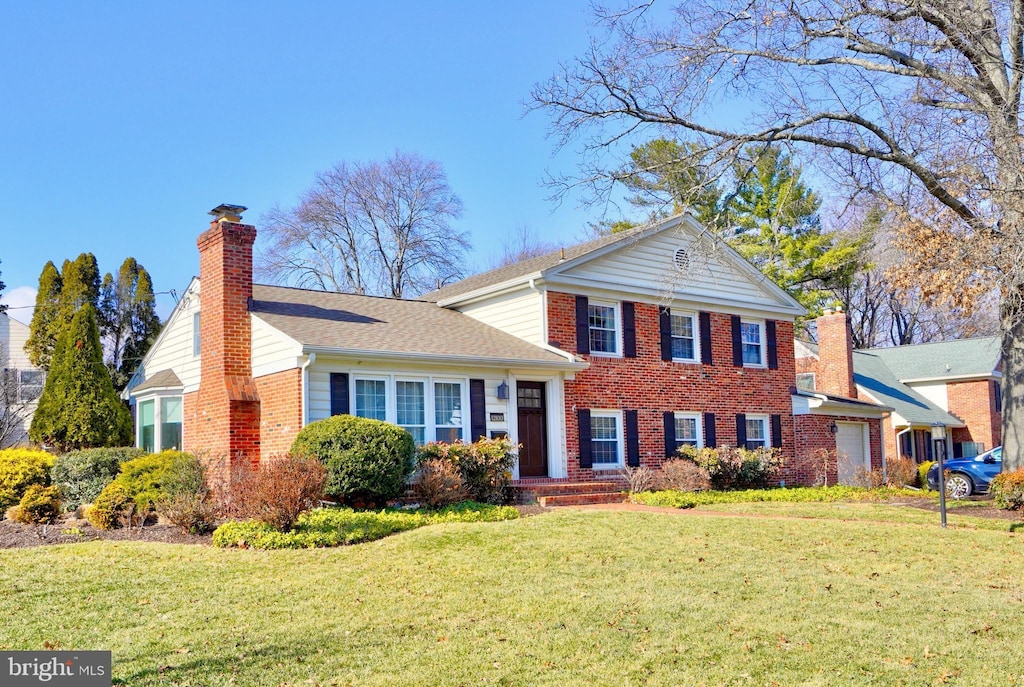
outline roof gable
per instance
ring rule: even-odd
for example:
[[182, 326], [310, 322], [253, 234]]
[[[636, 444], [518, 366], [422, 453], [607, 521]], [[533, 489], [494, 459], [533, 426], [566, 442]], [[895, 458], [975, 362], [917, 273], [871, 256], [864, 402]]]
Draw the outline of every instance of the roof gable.
[[913, 425], [929, 425], [937, 423], [955, 427], [964, 426], [961, 421], [929, 400], [901, 381], [883, 359], [871, 352], [863, 351], [854, 351], [853, 359], [855, 384], [864, 390], [881, 404], [892, 407], [896, 413]]
[[[476, 275], [426, 294], [424, 299], [436, 301], [444, 306], [453, 306], [481, 296], [524, 284], [535, 278], [553, 284], [591, 286], [646, 295], [656, 300], [690, 299], [705, 302], [733, 303], [748, 307], [763, 308], [795, 315], [803, 314], [804, 310], [789, 294], [772, 282], [720, 239], [704, 229], [689, 213], [674, 216], [658, 222], [555, 251], [548, 254]], [[681, 250], [683, 263], [677, 261], [676, 254]]]

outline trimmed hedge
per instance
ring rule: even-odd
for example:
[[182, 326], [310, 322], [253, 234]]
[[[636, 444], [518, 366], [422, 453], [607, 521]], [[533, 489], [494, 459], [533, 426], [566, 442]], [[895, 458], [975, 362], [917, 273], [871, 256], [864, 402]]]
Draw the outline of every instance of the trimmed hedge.
[[1021, 510], [1024, 506], [1024, 469], [1020, 469], [1010, 472], [1004, 472], [996, 475], [990, 484], [990, 492], [997, 507], [1006, 510]]
[[294, 456], [317, 458], [327, 470], [326, 494], [351, 504], [380, 505], [402, 494], [413, 468], [414, 439], [407, 431], [390, 423], [347, 415], [338, 415], [311, 423], [300, 431], [289, 452]]
[[45, 451], [29, 449], [0, 449], [0, 513], [19, 503], [28, 488], [34, 485], [50, 486], [50, 473], [56, 458]]
[[51, 471], [52, 483], [60, 488], [65, 510], [73, 510], [82, 504], [93, 503], [105, 487], [117, 477], [122, 463], [147, 455], [143, 449], [131, 447], [119, 447], [115, 448], [97, 448], [72, 451], [58, 457]]
[[462, 487], [466, 489], [470, 499], [478, 502], [497, 504], [505, 503], [509, 500], [513, 466], [517, 457], [512, 452], [514, 446], [508, 438], [498, 439], [481, 438], [470, 444], [460, 442], [451, 443], [431, 442], [418, 449], [418, 462], [445, 461], [457, 469]]
[[370, 511], [354, 511], [350, 509], [322, 508], [304, 513], [298, 519], [292, 532], [279, 532], [268, 524], [256, 521], [232, 522], [224, 524], [213, 533], [214, 546], [266, 549], [315, 548], [354, 544], [380, 539], [395, 533], [433, 524], [455, 522], [491, 522], [519, 518], [518, 510], [511, 507], [464, 502], [436, 511], [404, 511], [394, 510]]
[[720, 503], [774, 502], [792, 502], [883, 501], [893, 496], [921, 496], [920, 492], [915, 490], [884, 487], [871, 489], [860, 487], [838, 486], [830, 487], [810, 487], [696, 492], [662, 491], [636, 493], [631, 495], [632, 501], [646, 505], [679, 508], [683, 509]]

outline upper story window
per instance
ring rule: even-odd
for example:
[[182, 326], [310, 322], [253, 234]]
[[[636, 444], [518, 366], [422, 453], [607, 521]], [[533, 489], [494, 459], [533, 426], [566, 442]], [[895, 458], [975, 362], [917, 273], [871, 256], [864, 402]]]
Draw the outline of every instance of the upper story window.
[[812, 373], [798, 373], [796, 376], [796, 385], [798, 389], [809, 391], [816, 391], [816, 378], [815, 373], [811, 372]]
[[590, 303], [588, 307], [589, 320], [590, 352], [595, 353], [613, 355], [618, 355], [620, 351], [618, 343], [619, 337], [618, 327], [619, 317], [618, 307], [612, 304]]
[[763, 322], [742, 320], [740, 324], [740, 328], [743, 365], [764, 366], [765, 362], [764, 344], [765, 340]]
[[696, 314], [691, 313], [671, 311], [671, 337], [672, 357], [673, 361], [694, 362], [699, 360], [698, 326]]

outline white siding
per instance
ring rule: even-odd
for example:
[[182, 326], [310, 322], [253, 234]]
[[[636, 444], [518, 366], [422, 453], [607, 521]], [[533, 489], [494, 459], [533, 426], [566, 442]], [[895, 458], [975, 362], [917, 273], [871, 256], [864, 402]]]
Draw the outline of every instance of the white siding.
[[189, 288], [165, 325], [157, 341], [144, 360], [141, 373], [132, 380], [132, 386], [136, 386], [144, 381], [151, 375], [164, 370], [172, 370], [183, 383], [185, 394], [197, 390], [200, 382], [201, 362], [199, 356], [193, 355], [193, 315], [199, 311], [199, 295], [198, 282], [194, 281]]
[[[710, 302], [733, 303], [752, 309], [765, 308], [792, 307], [787, 303], [783, 303], [770, 287], [765, 285], [759, 275], [740, 268], [735, 263], [736, 257], [727, 249], [709, 240], [698, 240], [684, 224], [675, 230], [662, 232], [622, 247], [609, 254], [567, 270], [551, 281], [556, 282], [564, 278], [579, 284], [612, 291], [653, 294], [662, 299], [698, 303]], [[689, 263], [685, 270], [678, 269], [674, 257], [680, 248], [687, 252]]]
[[543, 345], [545, 341], [543, 330], [543, 305], [541, 293], [525, 287], [512, 293], [496, 296], [461, 307], [460, 311], [471, 317], [536, 345]]
[[252, 366], [253, 376], [257, 377], [301, 366], [302, 349], [299, 343], [283, 334], [256, 316], [251, 316], [252, 348]]
[[928, 400], [948, 412], [949, 408], [947, 388], [945, 383], [937, 384], [907, 384], [912, 388]]

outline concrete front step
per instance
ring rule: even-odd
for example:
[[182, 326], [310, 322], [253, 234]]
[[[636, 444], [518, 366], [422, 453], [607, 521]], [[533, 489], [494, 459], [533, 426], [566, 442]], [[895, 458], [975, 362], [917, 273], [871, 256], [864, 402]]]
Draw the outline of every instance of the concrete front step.
[[547, 507], [590, 505], [616, 503], [626, 502], [628, 496], [623, 490], [614, 492], [598, 492], [567, 494], [555, 494], [537, 497], [537, 503], [542, 506]]

